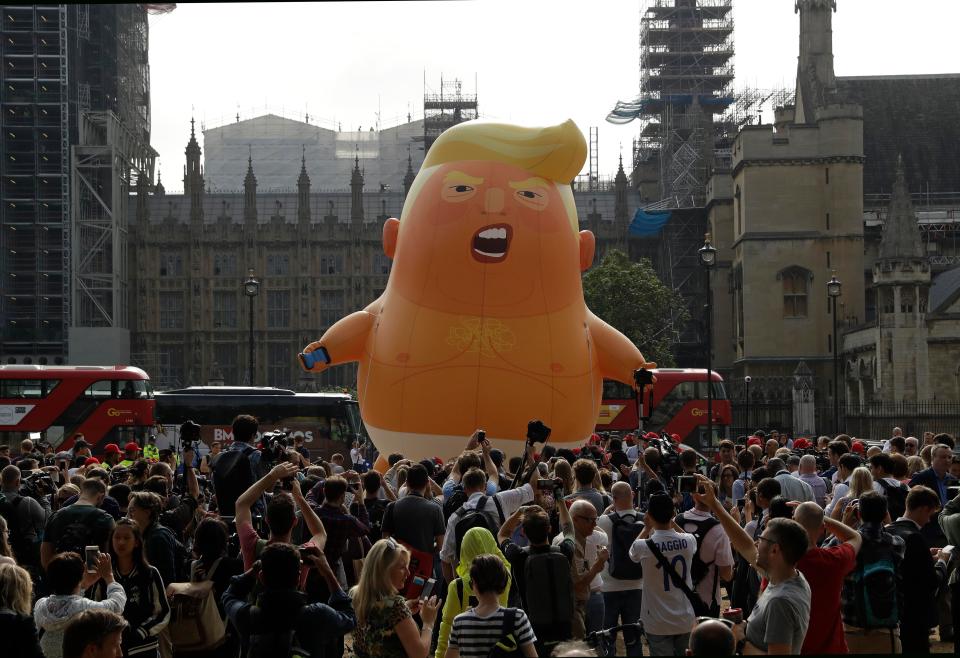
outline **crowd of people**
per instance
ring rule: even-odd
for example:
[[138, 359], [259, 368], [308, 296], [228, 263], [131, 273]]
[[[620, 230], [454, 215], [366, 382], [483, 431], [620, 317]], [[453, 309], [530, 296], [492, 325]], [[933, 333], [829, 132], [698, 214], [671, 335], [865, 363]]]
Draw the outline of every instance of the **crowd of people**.
[[518, 656], [930, 653], [932, 635], [952, 643], [960, 588], [952, 547], [960, 542], [960, 462], [949, 434], [906, 437], [897, 427], [882, 445], [845, 436], [795, 439], [775, 431], [722, 441], [710, 459], [656, 433], [592, 437], [579, 449], [557, 449], [531, 433], [520, 456], [506, 457], [477, 430], [454, 457], [413, 461], [400, 454], [383, 455], [384, 472], [372, 469], [363, 447], [355, 443], [349, 455], [319, 455], [280, 434], [260, 434], [257, 419], [242, 414], [233, 421], [233, 442], [198, 455], [199, 425], [184, 423], [182, 450], [157, 450], [155, 442], [105, 445], [97, 458], [81, 437], [64, 453], [23, 440], [18, 451], [0, 445], [0, 634], [4, 656], [60, 658], [143, 657], [279, 658]]

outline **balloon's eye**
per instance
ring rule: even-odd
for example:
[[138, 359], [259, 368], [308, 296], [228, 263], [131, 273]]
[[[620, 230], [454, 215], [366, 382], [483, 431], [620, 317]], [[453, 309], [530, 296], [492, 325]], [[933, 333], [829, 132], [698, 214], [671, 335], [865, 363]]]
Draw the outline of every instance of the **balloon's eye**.
[[465, 183], [453, 184], [444, 186], [441, 190], [441, 198], [449, 202], [462, 202], [472, 198], [476, 195], [476, 187]]
[[528, 199], [533, 199], [539, 196], [541, 196], [532, 191], [528, 190], [522, 190], [517, 193], [521, 196]]
[[534, 210], [540, 211], [546, 208], [548, 204], [548, 198], [544, 190], [540, 189], [520, 189], [515, 191], [515, 197], [518, 202], [523, 205]]

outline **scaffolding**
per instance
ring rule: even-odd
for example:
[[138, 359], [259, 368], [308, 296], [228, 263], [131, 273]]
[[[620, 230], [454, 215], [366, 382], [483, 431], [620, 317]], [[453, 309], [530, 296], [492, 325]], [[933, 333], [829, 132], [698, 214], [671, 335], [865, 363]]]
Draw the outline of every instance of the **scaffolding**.
[[90, 112], [81, 116], [80, 138], [72, 153], [72, 241], [73, 327], [126, 327], [128, 323], [127, 302], [127, 205], [133, 187], [141, 177], [152, 182], [156, 152], [147, 144], [140, 142], [136, 134], [112, 112]]
[[429, 90], [424, 82], [424, 152], [426, 153], [440, 134], [449, 128], [460, 123], [478, 118], [478, 111], [477, 94], [464, 94], [462, 88], [462, 82], [458, 79], [450, 79], [444, 80], [442, 76], [439, 94]]

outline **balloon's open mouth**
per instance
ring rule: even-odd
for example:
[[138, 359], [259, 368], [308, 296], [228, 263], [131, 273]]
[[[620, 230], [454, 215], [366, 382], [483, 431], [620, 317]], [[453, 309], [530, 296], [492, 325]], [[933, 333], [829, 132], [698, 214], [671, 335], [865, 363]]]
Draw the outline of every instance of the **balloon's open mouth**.
[[506, 257], [512, 237], [512, 227], [505, 224], [485, 226], [475, 233], [472, 242], [472, 255], [474, 259], [482, 263], [495, 263], [503, 261]]

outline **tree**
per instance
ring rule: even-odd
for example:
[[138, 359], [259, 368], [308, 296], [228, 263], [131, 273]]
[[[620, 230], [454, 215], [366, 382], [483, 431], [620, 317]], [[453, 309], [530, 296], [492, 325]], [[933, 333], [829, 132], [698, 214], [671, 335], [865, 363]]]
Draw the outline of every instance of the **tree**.
[[671, 347], [674, 326], [683, 326], [690, 318], [682, 297], [659, 280], [648, 258], [632, 263], [622, 251], [610, 250], [598, 266], [593, 268], [583, 278], [584, 299], [592, 312], [628, 337], [640, 350], [647, 361], [655, 362], [661, 367], [670, 367], [674, 362]]

